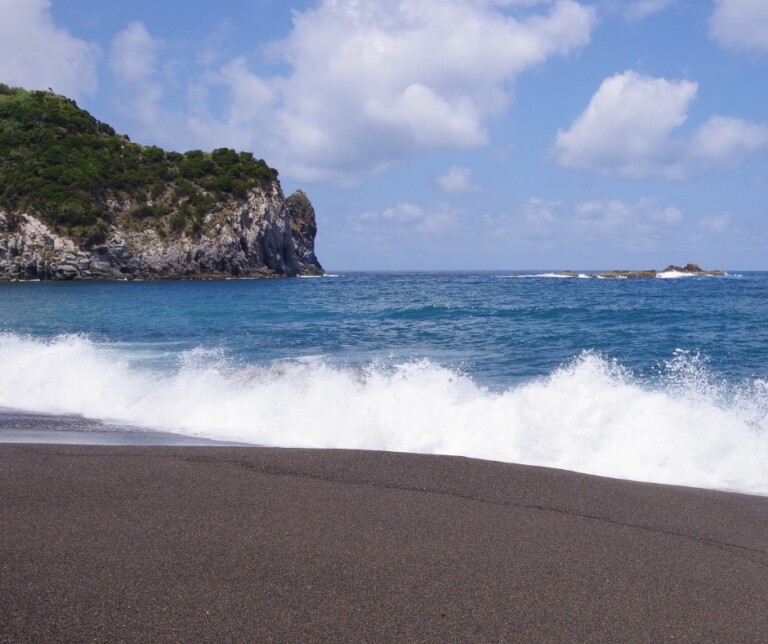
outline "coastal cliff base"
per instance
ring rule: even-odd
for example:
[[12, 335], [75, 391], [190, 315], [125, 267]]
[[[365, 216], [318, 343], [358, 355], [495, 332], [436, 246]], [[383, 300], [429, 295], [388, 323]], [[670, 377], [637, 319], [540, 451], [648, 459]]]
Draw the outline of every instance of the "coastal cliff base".
[[307, 275], [322, 275], [323, 270], [314, 253], [314, 239], [317, 231], [314, 209], [305, 194], [299, 191], [286, 200], [276, 183], [270, 190], [252, 189], [244, 200], [232, 200], [213, 209], [204, 216], [199, 231], [173, 235], [160, 221], [137, 227], [127, 216], [127, 209], [115, 203], [113, 217], [116, 223], [104, 230], [102, 238], [87, 244], [63, 232], [57, 232], [35, 215], [0, 211], [0, 279], [11, 280], [150, 279], [174, 278], [261, 277]]

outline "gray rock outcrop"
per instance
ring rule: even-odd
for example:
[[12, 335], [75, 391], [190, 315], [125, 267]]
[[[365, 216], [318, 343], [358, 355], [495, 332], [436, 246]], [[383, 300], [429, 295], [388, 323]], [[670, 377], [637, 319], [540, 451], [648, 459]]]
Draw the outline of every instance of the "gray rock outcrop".
[[315, 211], [304, 191], [298, 190], [286, 199], [286, 203], [291, 224], [295, 253], [302, 275], [322, 275], [324, 271], [315, 254], [314, 243], [317, 231]]
[[724, 275], [724, 272], [720, 270], [705, 270], [701, 268], [696, 264], [692, 263], [689, 263], [684, 267], [673, 265], [668, 266], [661, 272], [666, 273], [679, 273], [695, 275], [712, 275], [719, 276]]
[[[39, 218], [27, 213], [0, 211], [0, 279], [9, 280], [137, 279], [295, 276], [301, 274], [321, 275], [323, 271], [314, 253], [314, 239], [316, 228], [313, 209], [303, 192], [285, 199], [278, 183], [274, 182], [269, 189], [252, 188], [245, 198], [218, 205], [205, 215], [200, 232], [170, 235], [164, 224], [139, 228], [116, 224], [109, 228], [102, 243], [85, 248], [66, 235], [52, 230]], [[111, 203], [113, 221], [120, 221], [121, 204]]]

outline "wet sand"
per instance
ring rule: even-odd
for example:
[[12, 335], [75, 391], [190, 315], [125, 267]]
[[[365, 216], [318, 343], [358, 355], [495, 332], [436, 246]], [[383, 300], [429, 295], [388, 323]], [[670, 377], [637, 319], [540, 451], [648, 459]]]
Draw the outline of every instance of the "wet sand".
[[765, 642], [768, 626], [768, 498], [613, 480], [561, 471], [459, 458], [367, 452], [224, 447], [29, 445], [1, 444], [0, 449], [0, 642], [332, 641], [514, 641], [537, 642], [613, 641]]
[[242, 446], [242, 443], [218, 441], [199, 437], [123, 425], [116, 425], [75, 415], [57, 415], [23, 411], [0, 407], [0, 444], [5, 443], [76, 445], [102, 445], [125, 446], [133, 445], [198, 446]]

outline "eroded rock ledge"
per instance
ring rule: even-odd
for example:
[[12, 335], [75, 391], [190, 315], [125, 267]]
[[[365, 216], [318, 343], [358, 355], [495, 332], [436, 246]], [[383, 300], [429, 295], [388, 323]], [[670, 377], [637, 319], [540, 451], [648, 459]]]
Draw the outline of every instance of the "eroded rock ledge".
[[[140, 230], [115, 224], [110, 227], [102, 242], [85, 249], [72, 238], [54, 231], [39, 218], [30, 214], [0, 210], [0, 280], [157, 279], [245, 277], [269, 277], [323, 274], [323, 270], [314, 252], [314, 238], [317, 230], [314, 209], [305, 194], [299, 191], [286, 200], [278, 184], [274, 182], [270, 187], [250, 189], [245, 199], [233, 200], [216, 207], [206, 214], [200, 234], [164, 235], [162, 228], [148, 227]], [[114, 203], [114, 221], [121, 222], [121, 204]]]

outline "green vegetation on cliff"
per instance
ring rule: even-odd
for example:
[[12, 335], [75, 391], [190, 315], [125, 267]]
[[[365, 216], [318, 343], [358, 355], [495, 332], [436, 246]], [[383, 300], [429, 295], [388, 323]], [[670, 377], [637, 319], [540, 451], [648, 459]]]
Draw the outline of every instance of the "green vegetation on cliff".
[[[162, 234], [198, 234], [202, 231], [204, 214], [222, 203], [246, 197], [248, 190], [257, 186], [268, 189], [277, 177], [277, 171], [250, 153], [221, 148], [209, 153], [195, 150], [184, 153], [167, 152], [158, 147], [145, 147], [132, 142], [78, 107], [74, 101], [50, 92], [29, 91], [0, 84], [0, 207], [13, 212], [27, 212], [37, 215], [55, 230], [68, 234], [87, 247], [103, 243], [109, 224], [113, 225], [116, 211], [124, 227], [154, 226]], [[116, 209], [109, 202], [120, 204]]]

